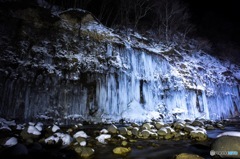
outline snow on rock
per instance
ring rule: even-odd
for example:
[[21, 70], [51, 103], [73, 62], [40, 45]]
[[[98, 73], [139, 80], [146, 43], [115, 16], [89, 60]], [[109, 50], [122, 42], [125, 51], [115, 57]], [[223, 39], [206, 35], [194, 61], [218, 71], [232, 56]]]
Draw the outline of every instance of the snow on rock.
[[16, 129], [19, 130], [23, 130], [25, 126], [22, 124], [17, 124]]
[[6, 130], [11, 131], [12, 129], [7, 125], [5, 124], [0, 126], [0, 130]]
[[73, 140], [69, 134], [59, 133], [55, 133], [55, 134], [45, 139], [45, 143], [48, 143], [54, 141], [56, 143], [57, 143], [61, 140], [62, 141], [62, 145], [65, 146], [69, 146]]
[[41, 132], [35, 127], [31, 125], [30, 125], [27, 130], [27, 131], [29, 134], [38, 135], [36, 136], [41, 135]]
[[234, 131], [227, 131], [229, 132], [224, 132], [218, 135], [217, 138], [224, 136], [231, 136], [240, 137], [240, 132]]
[[74, 134], [74, 138], [82, 137], [83, 138], [88, 138], [87, 134], [83, 131], [78, 131], [78, 132]]
[[87, 142], [85, 141], [83, 141], [79, 143], [81, 147], [82, 146], [86, 146], [87, 144]]
[[108, 130], [107, 129], [103, 129], [99, 132], [102, 134], [107, 134], [108, 132]]
[[18, 142], [17, 138], [13, 137], [9, 138], [5, 143], [4, 146], [9, 147], [11, 147], [17, 144]]
[[111, 135], [109, 134], [102, 134], [99, 136], [95, 138], [99, 141], [97, 142], [99, 142], [103, 144], [104, 144], [108, 143], [104, 140], [112, 138], [111, 137]]
[[43, 129], [43, 123], [39, 122], [34, 126], [41, 132]]
[[15, 120], [9, 121], [3, 118], [0, 118], [0, 123], [10, 126], [16, 126], [16, 124]]
[[51, 130], [53, 131], [51, 132], [56, 132], [61, 129], [60, 128], [60, 127], [56, 125], [53, 125]]

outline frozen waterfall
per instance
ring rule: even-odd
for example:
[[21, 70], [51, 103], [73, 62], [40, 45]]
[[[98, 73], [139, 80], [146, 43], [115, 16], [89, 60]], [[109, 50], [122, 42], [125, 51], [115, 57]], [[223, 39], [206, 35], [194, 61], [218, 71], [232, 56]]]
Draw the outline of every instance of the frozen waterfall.
[[174, 66], [165, 58], [161, 55], [142, 50], [120, 47], [118, 48], [108, 45], [105, 57], [114, 57], [115, 60], [109, 61], [108, 71], [102, 73], [96, 72], [81, 72], [79, 81], [61, 80], [57, 75], [50, 77], [44, 77], [38, 81], [37, 80], [32, 83], [25, 82], [20, 79], [1, 78], [1, 83], [0, 92], [2, 97], [0, 99], [0, 115], [15, 118], [23, 118], [26, 120], [37, 118], [41, 118], [59, 120], [77, 119], [96, 121], [103, 121], [107, 120], [118, 121], [122, 119], [133, 121], [142, 121], [162, 118], [165, 120], [171, 120], [176, 118], [191, 119], [202, 117], [209, 119], [219, 119], [233, 116], [240, 108], [239, 86], [225, 83], [215, 83], [207, 78], [200, 82], [190, 83], [190, 85], [198, 85], [194, 89], [188, 86]]

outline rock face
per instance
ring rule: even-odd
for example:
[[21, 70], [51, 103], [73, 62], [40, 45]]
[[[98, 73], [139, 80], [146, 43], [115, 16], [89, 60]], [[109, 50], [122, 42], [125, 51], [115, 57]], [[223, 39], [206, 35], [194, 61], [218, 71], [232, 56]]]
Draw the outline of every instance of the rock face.
[[[122, 119], [136, 121], [142, 121], [161, 118], [169, 119], [180, 118], [191, 118], [202, 117], [216, 119], [227, 117], [238, 112], [240, 107], [239, 86], [233, 72], [230, 76], [222, 73], [229, 69], [220, 61], [195, 48], [189, 49], [167, 47], [161, 44], [153, 45], [145, 38], [133, 33], [129, 34], [130, 40], [124, 38], [103, 26], [89, 13], [81, 10], [70, 10], [54, 14], [45, 9], [37, 7], [33, 8], [29, 7], [23, 9], [11, 10], [7, 8], [0, 13], [3, 23], [0, 24], [1, 29], [0, 34], [1, 48], [0, 57], [0, 116], [27, 120], [37, 118], [49, 120], [92, 120], [100, 122], [108, 120], [118, 120]], [[232, 65], [232, 71], [238, 71], [238, 66]]]

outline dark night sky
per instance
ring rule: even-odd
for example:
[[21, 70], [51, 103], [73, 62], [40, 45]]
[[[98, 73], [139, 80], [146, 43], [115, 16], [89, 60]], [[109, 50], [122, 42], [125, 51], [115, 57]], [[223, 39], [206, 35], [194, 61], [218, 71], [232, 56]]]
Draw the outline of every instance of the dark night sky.
[[240, 32], [240, 8], [237, 0], [229, 0], [225, 1], [215, 0], [186, 0], [186, 1], [189, 5], [190, 12], [192, 15], [192, 21], [197, 27], [197, 33], [201, 35], [209, 38], [214, 41], [223, 41], [232, 42], [238, 44], [240, 44], [240, 38], [239, 40]]

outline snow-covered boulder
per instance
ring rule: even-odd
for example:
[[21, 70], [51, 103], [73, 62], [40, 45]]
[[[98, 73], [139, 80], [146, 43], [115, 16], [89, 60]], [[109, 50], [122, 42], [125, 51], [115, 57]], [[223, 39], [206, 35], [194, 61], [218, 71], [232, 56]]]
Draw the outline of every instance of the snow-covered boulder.
[[207, 139], [207, 136], [206, 131], [200, 130], [194, 130], [190, 132], [190, 136], [191, 138], [196, 140], [199, 141], [203, 141]]
[[53, 145], [58, 144], [62, 144], [63, 147], [67, 147], [68, 146], [72, 143], [73, 139], [72, 138], [69, 134], [59, 133], [55, 133], [55, 134], [45, 139], [45, 143], [48, 144]]
[[26, 140], [28, 139], [32, 139], [37, 138], [41, 135], [41, 133], [35, 126], [31, 125], [29, 125], [29, 126], [23, 129], [21, 133], [21, 137]]
[[210, 154], [213, 156], [217, 155], [221, 157], [222, 158], [240, 158], [240, 132], [232, 131], [228, 132], [225, 132], [221, 134], [218, 135], [216, 139], [215, 139], [211, 145], [211, 150]]
[[109, 134], [101, 134], [101, 135], [96, 137], [96, 138], [98, 141], [99, 142], [103, 144], [104, 144], [108, 143], [105, 141], [111, 138], [111, 135]]

